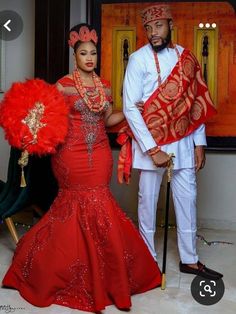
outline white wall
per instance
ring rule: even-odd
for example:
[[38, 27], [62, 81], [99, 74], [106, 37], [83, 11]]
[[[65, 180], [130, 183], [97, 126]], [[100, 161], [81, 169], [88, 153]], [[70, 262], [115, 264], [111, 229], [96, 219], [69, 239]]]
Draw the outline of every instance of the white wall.
[[199, 172], [198, 179], [198, 222], [199, 226], [210, 227], [217, 229], [227, 229], [236, 230], [236, 153], [209, 153], [207, 155], [207, 162], [205, 168]]
[[[34, 22], [34, 0], [0, 0], [0, 11], [7, 10], [12, 10], [18, 13], [22, 17], [24, 26], [23, 31], [19, 37], [11, 41], [7, 41], [3, 42], [5, 51], [5, 84], [6, 90], [10, 88], [12, 82], [17, 81], [22, 81], [26, 78], [32, 78], [34, 74], [34, 31], [35, 33], [34, 27], [35, 23]], [[0, 179], [6, 181], [8, 159], [9, 157], [9, 147], [8, 143], [4, 139], [3, 129], [0, 129]], [[0, 99], [4, 96], [0, 93]]]

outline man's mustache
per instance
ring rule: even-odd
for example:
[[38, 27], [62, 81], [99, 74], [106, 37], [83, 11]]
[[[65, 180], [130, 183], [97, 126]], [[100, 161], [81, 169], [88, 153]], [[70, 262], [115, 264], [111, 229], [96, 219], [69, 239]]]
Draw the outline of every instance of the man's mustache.
[[168, 42], [167, 41], [167, 39], [160, 36], [153, 36], [152, 35], [151, 40], [160, 40], [164, 43]]

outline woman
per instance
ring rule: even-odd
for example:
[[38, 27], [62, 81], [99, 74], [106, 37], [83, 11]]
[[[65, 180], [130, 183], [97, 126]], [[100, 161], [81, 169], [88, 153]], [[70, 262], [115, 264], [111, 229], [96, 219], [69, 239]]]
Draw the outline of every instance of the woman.
[[118, 206], [109, 189], [109, 184], [112, 172], [112, 156], [104, 126], [112, 126], [120, 122], [124, 119], [123, 113], [112, 113], [110, 88], [107, 82], [100, 79], [94, 72], [97, 60], [97, 52], [96, 48], [97, 38], [96, 32], [85, 24], [81, 24], [71, 29], [69, 43], [74, 49], [76, 68], [72, 73], [59, 80], [57, 84], [58, 88], [63, 94], [69, 107], [70, 126], [66, 140], [52, 159], [52, 166], [59, 185], [59, 193], [47, 214], [20, 240], [15, 253], [12, 264], [3, 281], [4, 286], [16, 288], [25, 299], [34, 305], [44, 307], [53, 304], [58, 304], [86, 311], [95, 312], [101, 311], [106, 305], [115, 304], [119, 309], [128, 310], [131, 305], [130, 295], [148, 290], [160, 285], [160, 271], [135, 227]]

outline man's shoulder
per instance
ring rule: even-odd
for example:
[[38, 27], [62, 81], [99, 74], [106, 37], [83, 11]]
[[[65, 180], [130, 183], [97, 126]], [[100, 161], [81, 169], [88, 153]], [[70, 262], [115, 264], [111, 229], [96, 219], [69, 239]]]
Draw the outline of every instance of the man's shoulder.
[[181, 52], [184, 50], [185, 50], [187, 49], [182, 46], [178, 44], [175, 45], [177, 49]]
[[182, 55], [183, 51], [184, 53], [184, 57], [189, 57], [195, 61], [193, 62], [197, 62], [197, 59], [195, 55], [190, 49], [182, 47], [181, 45], [176, 44], [176, 46], [181, 55]]
[[143, 46], [131, 54], [130, 57], [135, 58], [136, 58], [139, 59], [137, 58], [143, 59], [144, 56], [147, 55], [150, 50], [150, 46], [149, 44], [145, 44], [147, 45]]

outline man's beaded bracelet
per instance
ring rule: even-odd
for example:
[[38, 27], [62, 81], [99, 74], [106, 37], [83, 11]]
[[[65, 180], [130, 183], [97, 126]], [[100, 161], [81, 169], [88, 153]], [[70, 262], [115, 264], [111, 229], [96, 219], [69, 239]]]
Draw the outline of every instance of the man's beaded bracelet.
[[148, 149], [148, 154], [149, 156], [153, 156], [154, 155], [160, 151], [160, 148], [157, 146], [153, 148], [149, 150]]

